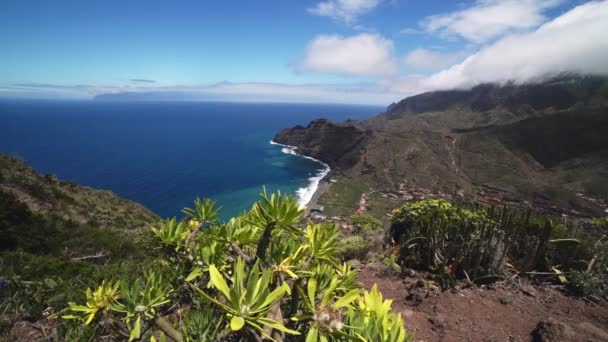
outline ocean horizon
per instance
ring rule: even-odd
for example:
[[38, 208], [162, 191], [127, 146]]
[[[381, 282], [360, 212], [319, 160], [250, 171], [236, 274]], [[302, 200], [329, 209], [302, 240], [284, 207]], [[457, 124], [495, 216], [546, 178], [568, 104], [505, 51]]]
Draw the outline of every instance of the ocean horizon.
[[297, 197], [300, 204], [308, 203], [320, 181], [329, 171], [329, 167], [313, 158], [299, 155], [293, 147], [274, 143], [272, 139], [279, 130], [296, 125], [307, 125], [310, 120], [321, 117], [336, 121], [367, 118], [385, 109], [375, 106], [316, 104], [193, 102], [141, 102], [0, 100], [0, 123], [6, 133], [0, 137], [0, 152], [20, 158], [40, 172], [55, 174], [60, 178], [100, 189], [110, 190], [122, 197], [141, 203], [162, 217], [182, 217], [181, 209], [190, 206], [196, 198], [212, 198], [222, 207], [221, 218], [226, 219], [250, 208], [264, 187], [270, 192], [279, 190]]

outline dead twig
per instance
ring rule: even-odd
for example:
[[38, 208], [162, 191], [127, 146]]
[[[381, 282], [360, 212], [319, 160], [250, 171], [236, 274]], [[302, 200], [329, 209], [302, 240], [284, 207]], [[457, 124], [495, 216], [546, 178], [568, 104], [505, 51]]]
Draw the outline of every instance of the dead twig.
[[90, 259], [103, 258], [107, 256], [107, 254], [102, 253], [104, 252], [99, 252], [98, 254], [80, 257], [72, 257], [71, 260], [73, 261], [77, 261]]

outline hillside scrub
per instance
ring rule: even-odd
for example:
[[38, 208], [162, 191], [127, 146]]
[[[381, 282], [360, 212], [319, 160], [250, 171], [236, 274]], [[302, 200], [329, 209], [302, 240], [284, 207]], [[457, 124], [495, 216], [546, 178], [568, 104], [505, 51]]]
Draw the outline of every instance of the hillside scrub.
[[13, 194], [19, 201], [27, 205], [30, 210], [37, 214], [50, 214], [68, 221], [86, 224], [96, 227], [112, 229], [127, 234], [131, 231], [138, 231], [146, 227], [146, 223], [152, 223], [159, 218], [140, 204], [121, 198], [109, 191], [98, 190], [72, 182], [57, 179], [55, 175], [50, 174], [42, 175], [18, 159], [6, 156], [0, 153], [0, 191]]
[[0, 234], [3, 238], [0, 242], [0, 251], [18, 250], [39, 255], [78, 257], [100, 252], [118, 258], [124, 258], [137, 255], [140, 250], [135, 246], [134, 242], [139, 236], [135, 233], [130, 233], [130, 239], [121, 238], [125, 235], [117, 229], [103, 229], [92, 224], [85, 224], [76, 222], [51, 213], [44, 214], [32, 212], [26, 205], [19, 201], [12, 193], [0, 191]]
[[369, 214], [357, 214], [350, 217], [348, 221], [351, 227], [351, 231], [340, 230], [338, 244], [338, 256], [343, 261], [347, 261], [352, 259], [356, 259], [362, 261], [366, 261], [372, 252], [379, 252], [384, 240], [384, 234], [382, 222]]
[[353, 232], [356, 234], [372, 233], [375, 232], [382, 231], [383, 227], [382, 222], [376, 218], [368, 214], [362, 214], [358, 215], [354, 215], [350, 218], [350, 222], [353, 227]]
[[152, 267], [133, 279], [108, 279], [86, 291], [86, 298], [69, 303], [67, 308], [53, 315], [57, 318], [62, 317], [59, 330], [65, 336], [81, 339], [85, 336], [111, 336], [133, 340], [157, 341], [169, 338], [175, 341], [224, 340], [236, 341], [288, 340], [324, 341], [332, 340], [385, 341], [407, 341], [413, 338], [405, 329], [401, 316], [390, 310], [391, 300], [384, 300], [376, 287], [364, 292], [356, 281], [356, 272], [337, 258], [337, 227], [332, 224], [300, 224], [302, 212], [294, 199], [280, 194], [267, 195], [263, 193], [249, 212], [225, 222], [218, 221], [217, 209], [212, 201], [197, 201], [194, 208], [184, 210], [186, 217], [183, 221], [167, 220], [150, 228], [150, 233], [155, 237], [153, 246], [161, 251], [164, 260], [159, 267]]
[[144, 247], [149, 238], [136, 231], [123, 232], [118, 229], [106, 229], [87, 223], [79, 223], [52, 213], [33, 212], [12, 193], [0, 191], [0, 272], [0, 331], [0, 339], [16, 320], [38, 321], [48, 316], [48, 312], [54, 312], [63, 309], [66, 300], [79, 300], [82, 296], [80, 289], [84, 286], [93, 286], [107, 276], [130, 277], [139, 270], [141, 264], [153, 264], [155, 251]]

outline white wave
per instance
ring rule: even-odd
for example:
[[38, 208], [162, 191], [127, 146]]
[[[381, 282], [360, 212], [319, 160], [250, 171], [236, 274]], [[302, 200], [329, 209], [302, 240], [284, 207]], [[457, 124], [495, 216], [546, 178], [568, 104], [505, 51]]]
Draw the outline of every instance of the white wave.
[[298, 199], [298, 204], [302, 207], [306, 206], [311, 200], [318, 187], [320, 182], [331, 170], [328, 164], [309, 156], [302, 155], [297, 152], [297, 147], [278, 143], [271, 140], [269, 144], [282, 146], [281, 152], [288, 154], [294, 155], [317, 162], [323, 166], [323, 168], [318, 170], [316, 174], [309, 178], [307, 186], [300, 188], [296, 190], [296, 194]]
[[294, 151], [296, 150], [289, 148], [285, 147], [281, 149], [281, 152], [288, 154], [297, 155], [299, 154]]

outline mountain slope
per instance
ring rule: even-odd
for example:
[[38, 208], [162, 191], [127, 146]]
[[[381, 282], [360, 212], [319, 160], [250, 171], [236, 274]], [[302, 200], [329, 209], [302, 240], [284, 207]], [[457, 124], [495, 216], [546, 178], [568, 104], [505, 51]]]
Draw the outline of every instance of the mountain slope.
[[155, 214], [140, 204], [120, 198], [110, 191], [98, 190], [72, 182], [59, 180], [53, 175], [42, 175], [19, 160], [0, 154], [0, 191], [12, 193], [21, 202], [27, 205], [30, 210], [36, 213], [55, 214], [65, 219], [100, 227], [130, 230], [144, 227], [146, 223], [155, 222], [158, 218]]
[[542, 83], [522, 85], [481, 85], [470, 90], [438, 91], [410, 97], [388, 107], [386, 112], [364, 121], [335, 124], [327, 121], [316, 121], [307, 127], [298, 127], [281, 131], [275, 138], [276, 142], [297, 146], [299, 151], [329, 163], [350, 176], [364, 180], [383, 190], [396, 190], [402, 184], [452, 193], [459, 191], [471, 197], [490, 188], [504, 198], [522, 200], [555, 202], [567, 208], [595, 212], [604, 209], [592, 201], [585, 200], [579, 193], [608, 199], [608, 161], [608, 80], [600, 77], [563, 77]]
[[[115, 260], [142, 254], [142, 248], [136, 247], [147, 224], [155, 224], [159, 219], [156, 215], [141, 205], [121, 198], [109, 191], [98, 190], [70, 182], [59, 180], [54, 176], [40, 174], [19, 160], [0, 154], [0, 234], [3, 238], [0, 242], [0, 252], [20, 250], [33, 255], [45, 256], [50, 263], [52, 257], [62, 262], [83, 256], [98, 255]], [[0, 265], [5, 257], [0, 256]]]
[[[50, 313], [60, 313], [65, 308], [66, 302], [83, 300], [84, 294], [83, 287], [92, 286], [107, 278], [127, 278], [141, 275], [142, 267], [154, 267], [159, 251], [150, 245], [148, 229], [143, 229], [146, 223], [157, 225], [159, 218], [149, 210], [138, 204], [118, 197], [109, 191], [97, 190], [70, 182], [62, 181], [51, 175], [42, 175], [18, 160], [0, 154], [0, 297], [2, 297], [0, 321], [0, 340], [48, 340], [39, 332], [54, 330], [53, 334], [57, 334], [56, 325], [41, 329], [39, 324], [50, 324], [45, 320]], [[32, 324], [27, 321], [36, 322], [36, 328], [26, 329]]]

